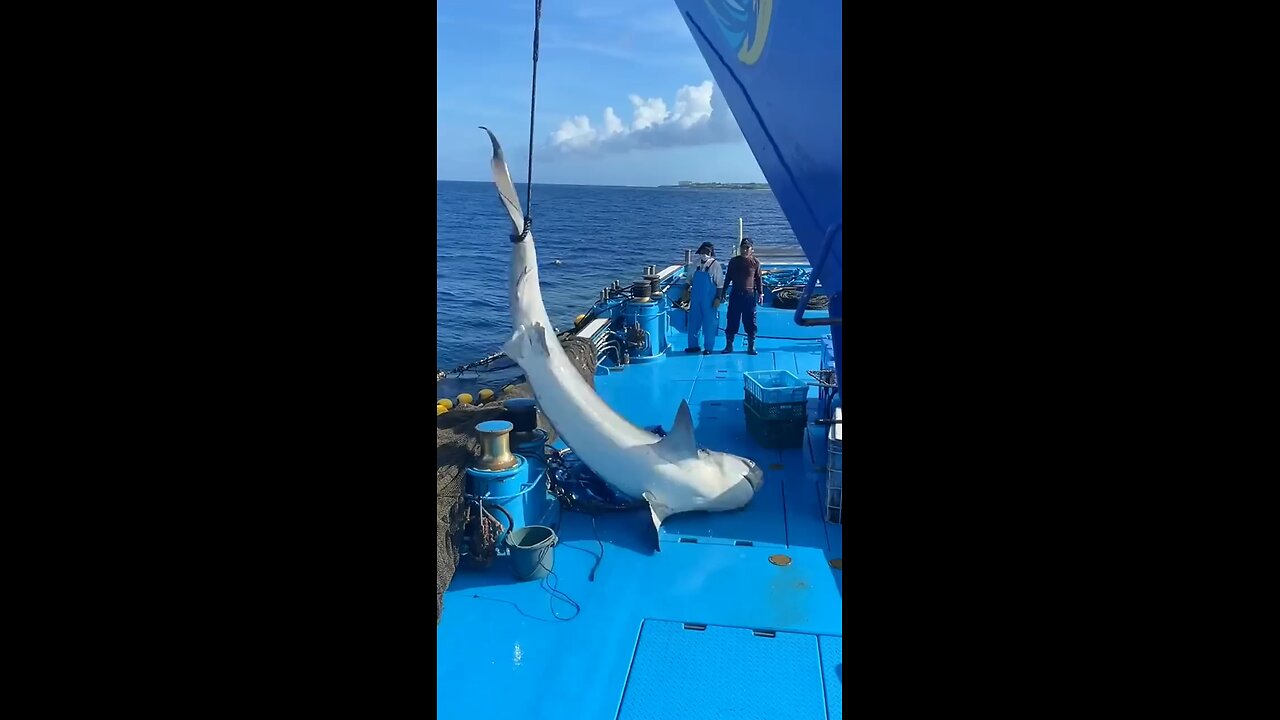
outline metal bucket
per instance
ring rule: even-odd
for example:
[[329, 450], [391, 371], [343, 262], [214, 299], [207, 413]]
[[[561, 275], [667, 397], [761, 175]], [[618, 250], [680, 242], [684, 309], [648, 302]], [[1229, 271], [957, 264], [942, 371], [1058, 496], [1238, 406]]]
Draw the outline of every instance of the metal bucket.
[[517, 529], [507, 534], [505, 541], [510, 550], [511, 565], [516, 578], [521, 581], [538, 580], [548, 575], [554, 566], [554, 546], [559, 542], [555, 531], [545, 526], [533, 525]]

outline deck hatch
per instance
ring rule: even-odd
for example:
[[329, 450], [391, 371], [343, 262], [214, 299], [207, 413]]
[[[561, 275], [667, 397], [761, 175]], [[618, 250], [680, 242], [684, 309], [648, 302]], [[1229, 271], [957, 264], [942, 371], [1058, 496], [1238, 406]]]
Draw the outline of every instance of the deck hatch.
[[[734, 719], [787, 720], [791, 718], [826, 718], [822, 660], [818, 652], [818, 636], [775, 631], [772, 637], [760, 637], [751, 629], [710, 625], [700, 632], [688, 632], [682, 622], [644, 620], [616, 720]], [[768, 683], [760, 680], [767, 673]]]

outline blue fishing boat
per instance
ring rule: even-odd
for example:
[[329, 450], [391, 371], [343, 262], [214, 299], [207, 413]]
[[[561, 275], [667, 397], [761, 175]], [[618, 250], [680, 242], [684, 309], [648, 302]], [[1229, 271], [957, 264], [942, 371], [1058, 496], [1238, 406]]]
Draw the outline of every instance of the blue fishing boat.
[[[842, 718], [842, 540], [841, 69], [841, 4], [824, 0], [775, 4], [769, 0], [675, 0], [799, 240], [795, 249], [759, 248], [767, 299], [759, 310], [755, 354], [685, 352], [689, 311], [682, 294], [692, 247], [680, 258], [655, 258], [628, 283], [608, 287], [559, 340], [585, 353], [569, 353], [604, 402], [629, 422], [660, 435], [681, 432], [678, 414], [687, 403], [699, 445], [755, 461], [765, 478], [746, 507], [722, 512], [679, 512], [660, 522], [645, 502], [601, 481], [546, 424], [534, 399], [513, 398], [496, 387], [437, 405], [438, 428], [473, 424], [481, 449], [458, 478], [458, 501], [442, 531], [456, 549], [438, 557], [437, 715], [462, 720], [493, 711], [526, 720], [754, 719]], [[481, 372], [503, 365], [497, 354], [475, 369]]]

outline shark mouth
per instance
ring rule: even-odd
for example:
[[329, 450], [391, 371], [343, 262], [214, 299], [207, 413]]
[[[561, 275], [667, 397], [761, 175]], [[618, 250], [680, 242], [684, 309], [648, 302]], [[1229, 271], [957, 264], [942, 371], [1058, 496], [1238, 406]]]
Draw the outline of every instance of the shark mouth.
[[763, 482], [764, 473], [758, 464], [753, 461], [747, 460], [750, 465], [748, 471], [744, 476], [754, 492], [759, 492]]

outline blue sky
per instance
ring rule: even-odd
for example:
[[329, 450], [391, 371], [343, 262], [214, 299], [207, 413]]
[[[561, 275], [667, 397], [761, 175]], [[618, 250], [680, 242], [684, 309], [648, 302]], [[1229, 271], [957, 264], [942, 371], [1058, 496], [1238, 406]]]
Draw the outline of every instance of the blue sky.
[[[542, 17], [533, 169], [535, 182], [651, 186], [685, 181], [764, 182], [763, 174], [743, 139], [673, 1], [669, 0], [544, 0]], [[524, 181], [527, 145], [534, 0], [440, 0], [437, 12], [437, 180], [489, 180], [490, 146], [479, 124], [491, 128], [503, 143], [514, 180]]]

